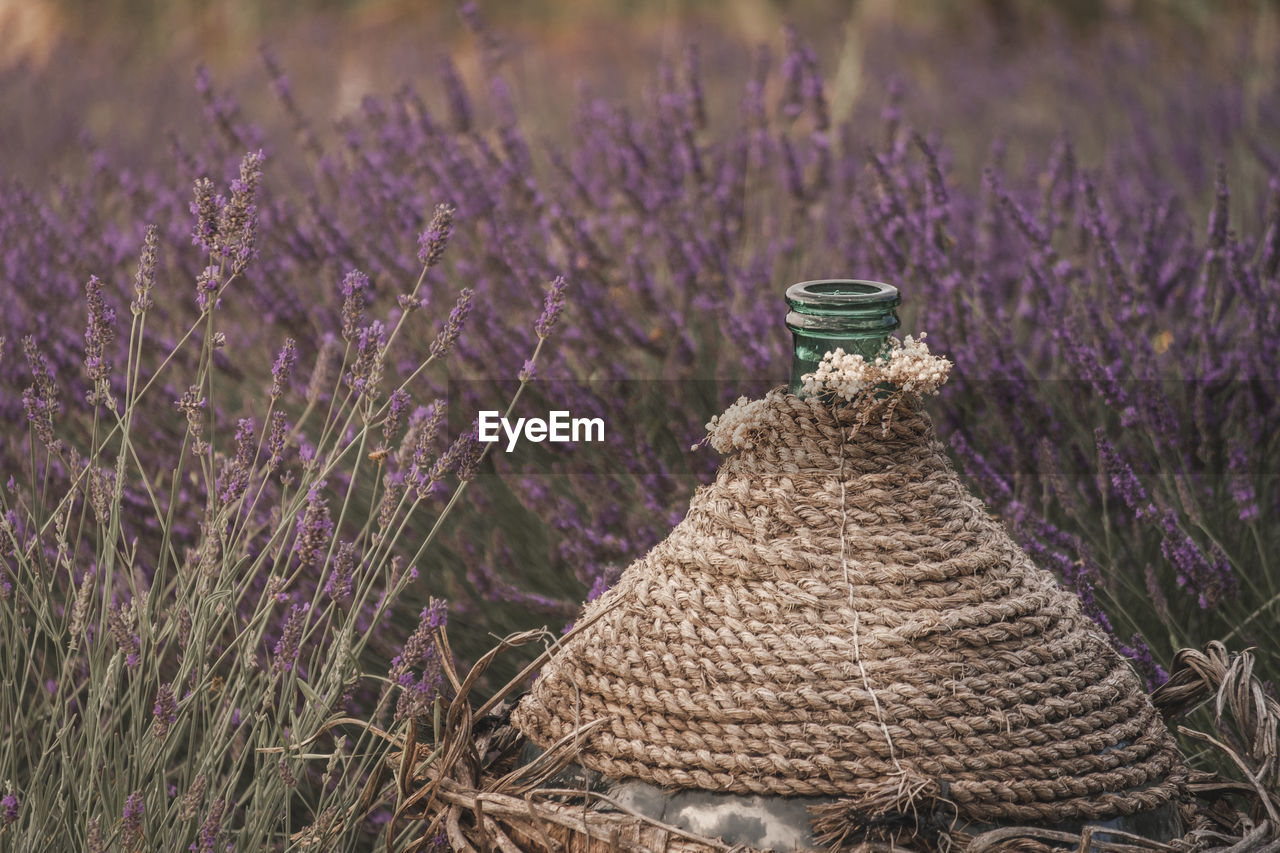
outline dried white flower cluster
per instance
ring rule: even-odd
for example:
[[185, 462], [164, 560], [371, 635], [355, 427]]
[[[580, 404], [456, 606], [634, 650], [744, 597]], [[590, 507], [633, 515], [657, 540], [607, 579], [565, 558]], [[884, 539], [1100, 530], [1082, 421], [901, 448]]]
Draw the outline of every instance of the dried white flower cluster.
[[879, 365], [866, 361], [862, 355], [845, 353], [841, 347], [825, 354], [814, 373], [806, 374], [802, 377], [803, 384], [802, 389], [806, 396], [817, 396], [831, 391], [844, 399], [851, 400], [876, 384], [873, 375]]
[[[887, 434], [896, 408], [907, 395], [935, 395], [948, 378], [952, 365], [945, 357], [931, 354], [922, 334], [917, 338], [889, 339], [890, 350], [885, 358], [870, 362], [858, 354], [847, 354], [841, 348], [825, 354], [814, 373], [803, 376], [803, 394], [812, 397], [836, 397], [860, 408], [853, 431], [867, 424], [874, 414], [879, 416], [883, 432]], [[708, 444], [722, 454], [754, 448], [762, 432], [779, 429], [781, 425], [774, 403], [787, 392], [776, 388], [761, 399], [753, 400], [743, 397], [706, 424], [707, 438], [691, 449]]]
[[770, 403], [783, 393], [775, 389], [761, 399], [751, 400], [744, 396], [719, 415], [713, 417], [706, 427], [708, 434], [706, 441], [719, 453], [727, 454], [735, 449], [748, 450], [754, 448], [756, 437], [760, 431], [777, 426], [776, 411]]
[[904, 340], [889, 338], [890, 350], [886, 358], [868, 363], [861, 354], [848, 354], [838, 348], [824, 356], [816, 371], [803, 377], [805, 395], [818, 395], [829, 392], [851, 402], [882, 384], [894, 386], [890, 396], [911, 393], [921, 396], [936, 394], [948, 378], [952, 364], [946, 357], [933, 355], [924, 341], [926, 334], [922, 332], [917, 340], [908, 335]]

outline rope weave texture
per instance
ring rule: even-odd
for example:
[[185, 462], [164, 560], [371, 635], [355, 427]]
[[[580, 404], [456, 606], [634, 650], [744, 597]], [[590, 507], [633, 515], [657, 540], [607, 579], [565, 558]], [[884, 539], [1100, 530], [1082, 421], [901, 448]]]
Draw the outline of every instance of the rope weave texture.
[[852, 804], [910, 788], [903, 778], [927, 780], [967, 819], [986, 822], [1096, 820], [1153, 808], [1178, 795], [1182, 771], [1176, 748], [1136, 676], [1070, 594], [1034, 565], [978, 500], [965, 490], [924, 412], [905, 399], [882, 430], [881, 417], [775, 391], [756, 404], [755, 428], [739, 434], [713, 484], [697, 490], [685, 520], [582, 613], [583, 620], [609, 610], [555, 654], [511, 718], [519, 729], [542, 748], [597, 720], [606, 720], [580, 739], [578, 761], [611, 777], [636, 777], [662, 786], [748, 793], [844, 797]]

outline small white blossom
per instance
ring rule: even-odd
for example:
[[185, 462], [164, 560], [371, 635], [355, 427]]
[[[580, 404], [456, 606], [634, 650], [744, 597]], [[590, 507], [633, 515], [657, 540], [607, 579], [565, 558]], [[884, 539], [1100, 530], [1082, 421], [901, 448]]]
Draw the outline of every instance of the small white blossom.
[[846, 399], [852, 399], [873, 386], [877, 380], [877, 364], [869, 363], [859, 354], [847, 354], [840, 347], [826, 354], [815, 372], [802, 377], [804, 394], [812, 396], [831, 391]]
[[922, 396], [937, 394], [942, 385], [947, 381], [952, 365], [945, 357], [932, 355], [924, 339], [927, 335], [923, 332], [917, 340], [908, 335], [900, 344], [895, 338], [891, 340], [892, 351], [883, 366], [884, 381], [897, 386], [905, 392], [912, 392]]
[[[931, 354], [922, 333], [917, 340], [908, 335], [903, 341], [890, 337], [886, 356], [869, 362], [862, 355], [837, 349], [825, 354], [815, 371], [802, 377], [804, 395], [812, 397], [831, 395], [860, 407], [852, 431], [867, 425], [874, 412], [879, 416], [882, 430], [886, 435], [898, 404], [908, 395], [922, 396], [936, 394], [948, 378], [952, 365], [947, 358]], [[706, 424], [708, 442], [716, 451], [727, 455], [736, 450], [752, 450], [765, 432], [785, 428], [779, 419], [777, 401], [785, 392], [778, 388], [757, 401], [743, 397]]]
[[923, 332], [917, 340], [908, 335], [902, 342], [895, 338], [889, 340], [890, 350], [884, 358], [869, 363], [859, 354], [847, 354], [841, 349], [826, 353], [815, 371], [802, 377], [804, 393], [809, 396], [830, 392], [843, 399], [852, 401], [881, 385], [892, 385], [896, 394], [912, 393], [922, 396], [936, 394], [947, 379], [952, 365], [947, 358], [931, 354]]
[[756, 400], [741, 397], [721, 414], [712, 418], [706, 425], [710, 445], [719, 453], [728, 454], [735, 449], [748, 450], [753, 448], [759, 432], [777, 425], [776, 409], [771, 404], [781, 392], [771, 391], [766, 397]]

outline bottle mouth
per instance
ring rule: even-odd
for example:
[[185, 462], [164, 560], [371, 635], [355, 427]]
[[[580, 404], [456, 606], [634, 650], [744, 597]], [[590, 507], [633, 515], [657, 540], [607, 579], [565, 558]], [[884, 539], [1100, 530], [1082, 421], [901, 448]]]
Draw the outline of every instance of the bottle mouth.
[[827, 310], [845, 308], [893, 307], [899, 304], [900, 296], [897, 288], [885, 283], [866, 280], [836, 279], [824, 279], [801, 282], [786, 288], [786, 299], [791, 308], [802, 312], [806, 308]]
[[896, 308], [901, 302], [898, 289], [891, 285], [875, 281], [840, 279], [826, 279], [800, 282], [786, 289], [786, 300], [790, 310], [786, 317], [786, 324], [794, 332], [860, 335], [870, 333], [887, 335], [899, 326]]

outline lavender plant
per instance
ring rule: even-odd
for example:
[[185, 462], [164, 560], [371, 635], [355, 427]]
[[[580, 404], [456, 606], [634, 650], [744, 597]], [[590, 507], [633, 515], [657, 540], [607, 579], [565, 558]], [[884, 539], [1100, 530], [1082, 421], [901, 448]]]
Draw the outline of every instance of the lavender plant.
[[[366, 736], [324, 735], [330, 718], [354, 712], [397, 720], [429, 710], [441, 687], [439, 666], [422, 637], [445, 620], [443, 604], [433, 600], [422, 612], [422, 626], [381, 671], [367, 669], [368, 651], [389, 639], [377, 633], [474, 476], [484, 450], [465, 432], [441, 452], [441, 419], [415, 403], [421, 378], [439, 369], [465, 326], [471, 295], [466, 288], [429, 347], [414, 343], [431, 325], [407, 310], [385, 320], [369, 316], [371, 279], [354, 271], [341, 280], [343, 345], [322, 345], [305, 394], [294, 380], [301, 359], [296, 339], [286, 338], [256, 393], [237, 385], [222, 354], [236, 342], [227, 332], [245, 317], [230, 311], [259, 252], [264, 157], [252, 151], [222, 194], [208, 178], [197, 179], [190, 208], [197, 267], [183, 311], [175, 284], [160, 273], [158, 230], [146, 229], [127, 315], [96, 276], [87, 280], [81, 369], [67, 378], [34, 335], [22, 341], [30, 384], [21, 396], [29, 432], [0, 502], [3, 561], [1, 640], [6, 673], [3, 697], [4, 844], [15, 849], [283, 848], [295, 845], [345, 846], [370, 833], [366, 790], [380, 755]], [[420, 273], [398, 302], [418, 303], [424, 279], [444, 256], [454, 209], [441, 204], [421, 236]], [[525, 363], [531, 371], [554, 322], [565, 283], [555, 280]], [[149, 329], [156, 317], [188, 327], [168, 349]], [[411, 543], [401, 534], [412, 521], [430, 525]], [[79, 394], [62, 392], [65, 378]]]
[[[0, 183], [0, 272], [9, 302], [0, 319], [0, 416], [27, 427], [0, 437], [0, 661], [0, 845], [84, 847], [360, 846], [379, 833], [376, 727], [393, 727], [430, 710], [439, 687], [439, 651], [427, 639], [447, 615], [457, 655], [474, 660], [499, 632], [565, 622], [679, 520], [692, 489], [716, 469], [714, 453], [691, 450], [711, 416], [786, 379], [781, 290], [790, 282], [836, 274], [890, 280], [904, 292], [904, 322], [956, 365], [934, 414], [960, 468], [1038, 562], [1056, 572], [1154, 683], [1176, 648], [1216, 638], [1259, 646], [1259, 669], [1274, 678], [1277, 613], [1277, 291], [1280, 287], [1280, 93], [1275, 75], [1243, 81], [1196, 73], [1143, 88], [1150, 52], [1127, 43], [1113, 57], [1130, 76], [1080, 67], [1068, 42], [1000, 67], [933, 45], [966, 94], [1004, 88], [1024, 62], [1029, 80], [1070, 79], [1055, 95], [1066, 112], [1106, 101], [1105, 134], [1000, 137], [919, 91], [889, 83], [889, 59], [869, 68], [878, 90], [850, 110], [799, 32], [788, 33], [778, 67], [762, 49], [745, 69], [707, 67], [718, 45], [657, 69], [642, 101], [582, 93], [571, 128], [543, 142], [502, 64], [509, 52], [470, 9], [485, 73], [479, 92], [451, 66], [430, 88], [368, 98], [331, 133], [306, 120], [279, 65], [267, 63], [286, 133], [260, 129], [207, 72], [196, 83], [206, 122], [172, 136], [168, 162], [141, 173], [115, 168], [107, 150], [90, 149], [83, 169], [44, 183]], [[476, 444], [473, 419], [481, 407], [532, 415], [560, 408], [608, 423], [603, 445], [537, 446], [512, 455]]]

